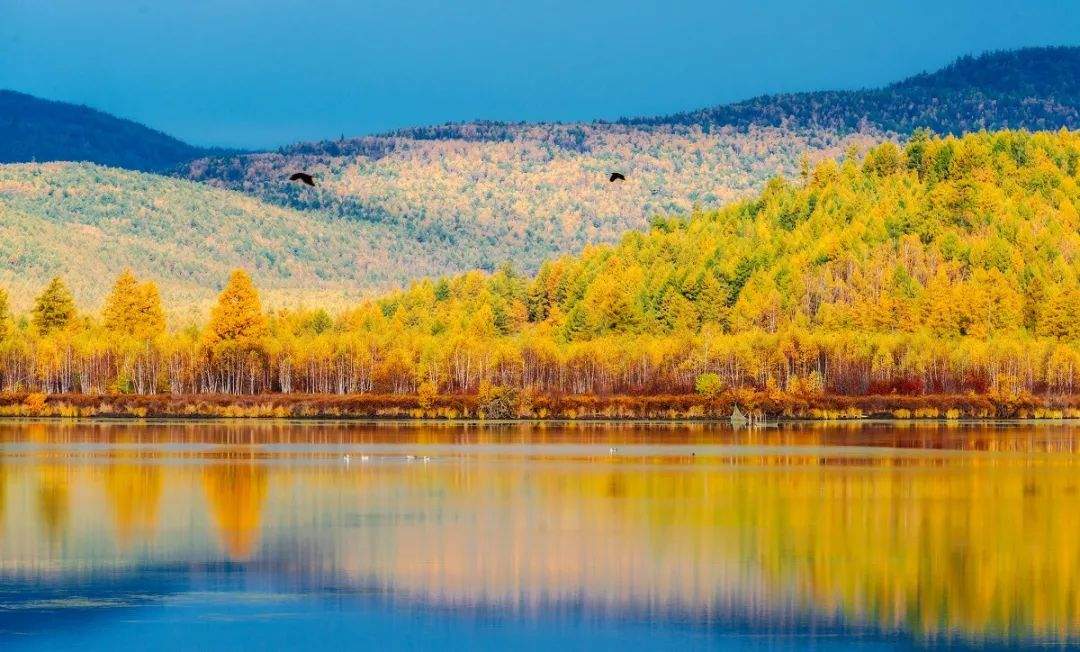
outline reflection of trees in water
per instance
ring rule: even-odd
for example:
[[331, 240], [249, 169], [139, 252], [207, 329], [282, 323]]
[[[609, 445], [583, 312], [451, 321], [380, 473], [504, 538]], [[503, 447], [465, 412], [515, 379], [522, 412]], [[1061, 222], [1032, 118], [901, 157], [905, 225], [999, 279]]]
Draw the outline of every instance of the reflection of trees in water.
[[742, 609], [760, 613], [814, 614], [921, 636], [1070, 639], [1080, 635], [1080, 533], [1070, 516], [1080, 510], [1076, 461], [1034, 462], [1028, 459], [924, 460], [922, 464], [828, 467], [821, 458], [808, 457], [724, 470], [621, 469], [615, 464], [519, 469], [477, 467], [469, 472], [369, 472], [359, 510], [387, 509], [381, 501], [393, 495], [397, 512], [411, 517], [357, 532], [362, 545], [339, 549], [336, 564], [357, 581], [370, 578], [401, 593], [450, 605], [496, 604], [530, 608], [585, 598], [593, 607], [648, 606], [659, 611], [675, 606], [713, 614]]
[[722, 475], [714, 479], [724, 502], [716, 507], [732, 515], [731, 527], [742, 534], [739, 555], [745, 562], [763, 570], [776, 587], [792, 587], [804, 608], [840, 614], [853, 621], [929, 636], [1003, 637], [1038, 636], [1059, 639], [1080, 636], [1080, 532], [1069, 515], [1078, 511], [1076, 464], [1028, 466], [1023, 460], [1000, 465], [983, 463], [964, 470], [950, 465], [935, 471], [924, 468], [813, 470], [780, 474]]
[[6, 520], [7, 488], [7, 478], [8, 474], [5, 463], [0, 458], [0, 536], [3, 536]]
[[70, 497], [71, 471], [67, 466], [52, 464], [39, 466], [38, 473], [37, 503], [40, 522], [44, 528], [47, 541], [51, 545], [56, 545], [63, 537], [68, 522]]
[[[317, 589], [329, 586], [379, 587], [403, 597], [464, 608], [486, 605], [525, 610], [584, 603], [593, 610], [644, 609], [657, 618], [675, 612], [759, 617], [764, 627], [795, 626], [806, 614], [919, 635], [1072, 640], [1080, 635], [1080, 529], [1072, 524], [1080, 506], [1080, 457], [1071, 453], [1075, 428], [975, 428], [919, 424], [892, 429], [854, 428], [738, 432], [742, 444], [806, 446], [776, 450], [753, 448], [717, 456], [638, 458], [603, 454], [596, 458], [542, 456], [542, 446], [530, 452], [531, 459], [476, 455], [439, 458], [430, 464], [377, 461], [346, 467], [336, 458], [290, 464], [252, 459], [269, 453], [243, 445], [267, 434], [258, 424], [215, 424], [212, 431], [230, 443], [214, 449], [212, 464], [160, 466], [149, 459], [106, 466], [101, 471], [114, 520], [89, 522], [79, 500], [101, 500], [100, 484], [79, 488], [88, 476], [45, 462], [40, 466], [8, 465], [8, 520], [20, 523], [19, 474], [35, 482], [40, 527], [27, 545], [56, 541], [65, 529], [83, 528], [70, 544], [98, 540], [98, 529], [115, 527], [118, 542], [149, 540], [159, 520], [172, 532], [201, 521], [204, 494], [215, 536], [228, 557], [247, 560], [278, 578]], [[286, 428], [269, 429], [279, 441], [331, 441], [385, 436], [360, 424], [352, 435], [345, 426]], [[206, 559], [201, 535], [155, 543], [150, 561]], [[887, 451], [885, 445], [906, 446], [915, 439], [983, 453]], [[506, 441], [513, 429], [467, 430], [469, 441]], [[872, 444], [873, 451], [820, 447], [843, 437]], [[605, 441], [612, 434], [588, 425], [579, 431], [589, 441]], [[440, 442], [447, 431], [424, 426], [422, 440]], [[573, 429], [543, 432], [559, 442]], [[184, 426], [184, 436], [205, 437]]]
[[131, 546], [133, 539], [148, 539], [152, 536], [157, 523], [158, 511], [162, 489], [162, 473], [160, 467], [144, 464], [110, 464], [104, 472], [105, 489], [114, 517], [117, 541], [121, 550], [126, 550]]
[[1069, 423], [1050, 425], [1031, 422], [987, 423], [929, 420], [877, 422], [858, 421], [781, 423], [779, 428], [733, 430], [724, 423], [557, 422], [501, 423], [469, 423], [347, 422], [306, 424], [277, 420], [247, 420], [230, 422], [152, 423], [147, 424], [66, 422], [38, 423], [0, 422], [0, 442], [25, 442], [55, 445], [82, 443], [125, 445], [181, 443], [218, 445], [217, 449], [188, 452], [175, 450], [169, 456], [242, 459], [249, 447], [270, 444], [319, 445], [352, 444], [517, 444], [538, 445], [550, 443], [596, 444], [755, 445], [859, 445], [894, 448], [1029, 452], [1071, 452], [1080, 450], [1080, 426]]
[[259, 534], [262, 514], [268, 486], [268, 470], [262, 465], [238, 463], [234, 464], [216, 464], [205, 467], [202, 475], [204, 488], [211, 513], [226, 552], [232, 559], [244, 559], [250, 557]]

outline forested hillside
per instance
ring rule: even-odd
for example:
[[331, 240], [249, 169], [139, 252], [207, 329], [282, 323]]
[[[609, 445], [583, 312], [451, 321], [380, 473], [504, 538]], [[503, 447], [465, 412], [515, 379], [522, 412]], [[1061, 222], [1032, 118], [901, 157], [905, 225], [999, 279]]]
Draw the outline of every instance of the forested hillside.
[[402, 241], [383, 227], [331, 219], [314, 212], [300, 212], [263, 203], [251, 197], [180, 180], [88, 164], [54, 163], [0, 166], [0, 286], [6, 286], [18, 308], [27, 308], [34, 294], [54, 275], [65, 277], [82, 309], [98, 308], [113, 279], [125, 266], [157, 282], [171, 311], [208, 305], [234, 266], [248, 268], [274, 301], [326, 300], [336, 305], [380, 284], [400, 284], [406, 259], [415, 273], [437, 273], [408, 241]]
[[[579, 251], [585, 244], [614, 242], [627, 230], [644, 228], [653, 214], [715, 209], [760, 190], [769, 177], [797, 175], [804, 152], [813, 160], [837, 157], [851, 145], [905, 138], [918, 126], [948, 133], [1004, 128], [1047, 129], [1080, 126], [1080, 48], [1041, 48], [963, 58], [936, 73], [919, 75], [878, 90], [777, 95], [675, 116], [626, 120], [621, 123], [523, 124], [480, 122], [412, 128], [381, 136], [294, 145], [273, 153], [199, 159], [184, 168], [185, 176], [207, 184], [242, 191], [283, 206], [385, 225], [404, 241], [418, 242], [448, 272], [478, 268], [490, 270], [511, 259], [521, 271], [532, 272], [551, 255]], [[315, 172], [321, 186], [314, 190], [286, 183], [287, 174], [300, 168]], [[607, 184], [610, 171], [625, 172], [626, 183]]]
[[972, 131], [1006, 129], [1051, 130], [1080, 127], [1080, 47], [1052, 47], [988, 53], [978, 56], [965, 56], [939, 71], [917, 75], [882, 88], [853, 91], [826, 91], [763, 96], [740, 102], [670, 116], [623, 119], [624, 124], [636, 125], [755, 126], [780, 126], [850, 132], [869, 128], [888, 132], [909, 133], [918, 128], [928, 128], [938, 133], [960, 134]]
[[[415, 242], [447, 272], [493, 268], [510, 259], [523, 271], [533, 271], [551, 255], [579, 250], [588, 243], [616, 241], [626, 230], [644, 228], [654, 213], [687, 211], [696, 206], [720, 206], [754, 191], [774, 174], [796, 175], [801, 157], [808, 151], [813, 158], [838, 155], [851, 143], [869, 143], [873, 137], [864, 133], [841, 138], [827, 132], [794, 132], [776, 129], [720, 130], [708, 135], [695, 128], [636, 129], [587, 125], [525, 125], [506, 128], [515, 135], [495, 140], [415, 139], [404, 137], [376, 137], [295, 146], [280, 153], [197, 160], [188, 167], [189, 178], [211, 185], [243, 191], [275, 204], [388, 227], [401, 241]], [[319, 186], [313, 189], [287, 182], [288, 173], [302, 169], [315, 173]], [[623, 171], [626, 182], [608, 183], [610, 171]]]
[[47, 100], [8, 90], [0, 90], [0, 163], [63, 161], [84, 161], [142, 171], [163, 171], [212, 152], [189, 145], [165, 134], [132, 121], [123, 119], [83, 106]]
[[1071, 132], [1034, 134], [1010, 131], [942, 139], [919, 133], [902, 149], [889, 142], [875, 148], [863, 160], [825, 161], [795, 183], [775, 178], [759, 197], [716, 211], [656, 220], [649, 234], [630, 233], [615, 247], [597, 247], [545, 264], [533, 280], [501, 273], [487, 279], [474, 275], [420, 285], [378, 303], [397, 332], [392, 345], [411, 348], [417, 378], [457, 390], [472, 389], [479, 380], [574, 393], [691, 390], [702, 374], [717, 374], [721, 387], [792, 387], [846, 394], [874, 392], [1074, 392], [1080, 367], [1080, 136]]
[[[140, 387], [187, 392], [418, 393], [423, 401], [442, 395], [477, 395], [506, 414], [527, 405], [532, 396], [689, 393], [754, 401], [755, 390], [776, 401], [813, 401], [825, 396], [948, 394], [991, 398], [999, 406], [1034, 396], [1074, 396], [1080, 372], [1080, 134], [1003, 132], [941, 138], [918, 132], [903, 148], [888, 141], [863, 156], [823, 162], [791, 181], [775, 178], [760, 195], [722, 209], [655, 219], [649, 233], [631, 232], [615, 246], [598, 246], [546, 263], [533, 279], [506, 269], [429, 281], [345, 311], [287, 310], [265, 314], [249, 278], [236, 273], [205, 328], [170, 334], [161, 331], [123, 356], [112, 350], [124, 340], [95, 337], [98, 321], [63, 320], [63, 327], [41, 327], [55, 311], [48, 291], [39, 298], [34, 320], [7, 330], [2, 379], [8, 388], [105, 388], [141, 369]], [[145, 311], [136, 311], [126, 323], [139, 324]], [[54, 351], [53, 363], [33, 352]]]

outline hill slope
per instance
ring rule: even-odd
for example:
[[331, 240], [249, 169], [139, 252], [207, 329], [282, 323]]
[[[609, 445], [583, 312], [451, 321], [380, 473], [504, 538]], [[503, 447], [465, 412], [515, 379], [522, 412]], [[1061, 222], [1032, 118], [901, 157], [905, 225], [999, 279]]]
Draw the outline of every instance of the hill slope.
[[[825, 161], [794, 182], [776, 178], [755, 197], [718, 210], [655, 220], [650, 232], [630, 232], [616, 245], [599, 246], [549, 262], [531, 279], [504, 268], [490, 276], [476, 271], [418, 284], [333, 315], [321, 309], [275, 311], [265, 322], [250, 301], [229, 300], [229, 319], [247, 326], [207, 341], [196, 328], [173, 332], [148, 345], [135, 339], [135, 355], [168, 357], [169, 366], [140, 383], [144, 391], [173, 386], [183, 393], [264, 392], [414, 394], [325, 404], [364, 414], [425, 414], [442, 417], [481, 412], [490, 417], [564, 415], [699, 416], [731, 402], [806, 415], [850, 414], [848, 408], [906, 416], [973, 415], [1076, 415], [1080, 382], [1080, 138], [1077, 132], [1038, 133], [1004, 131], [945, 138], [915, 135], [903, 149], [890, 142], [873, 149], [861, 160]], [[0, 354], [0, 384], [70, 392], [81, 386], [110, 387], [130, 378], [124, 368], [90, 364], [118, 343], [91, 320], [48, 334], [10, 322]], [[330, 247], [331, 242], [310, 238], [293, 243]], [[72, 367], [50, 351], [71, 351]], [[218, 209], [241, 196], [223, 192]], [[178, 184], [176, 192], [192, 192], [190, 184]], [[258, 262], [260, 251], [244, 252]]]
[[715, 373], [721, 386], [762, 388], [770, 383], [806, 392], [865, 393], [993, 392], [1014, 398], [1024, 392], [1073, 393], [1080, 378], [1080, 212], [1080, 134], [1000, 132], [945, 139], [916, 137], [902, 150], [890, 142], [871, 150], [863, 161], [823, 162], [798, 185], [777, 178], [757, 197], [714, 212], [656, 220], [650, 233], [629, 233], [618, 245], [597, 247], [545, 264], [533, 280], [502, 273], [488, 278], [472, 275], [418, 285], [379, 301], [380, 313], [393, 320], [372, 330], [388, 350], [415, 346], [418, 370], [436, 384], [459, 392], [485, 375], [461, 371], [484, 369], [492, 382], [574, 393], [692, 391], [700, 374]]
[[84, 161], [142, 171], [159, 171], [173, 168], [182, 163], [211, 152], [185, 143], [165, 134], [135, 122], [123, 119], [83, 106], [47, 100], [8, 90], [0, 90], [0, 163], [63, 161]]
[[[489, 270], [510, 259], [521, 269], [532, 271], [548, 256], [579, 249], [588, 243], [615, 241], [625, 230], [644, 228], [654, 213], [690, 210], [694, 205], [718, 206], [751, 193], [776, 174], [796, 174], [801, 154], [809, 150], [817, 157], [839, 155], [847, 145], [871, 140], [863, 134], [840, 138], [826, 132], [794, 132], [772, 129], [706, 134], [697, 129], [635, 128], [585, 125], [513, 126], [513, 137], [499, 140], [424, 139], [377, 137], [295, 146], [278, 153], [197, 160], [188, 167], [189, 178], [211, 185], [243, 191], [275, 204], [386, 226], [404, 241], [416, 242], [445, 273], [480, 268]], [[314, 172], [320, 185], [313, 190], [287, 181], [288, 174], [299, 168]], [[612, 184], [607, 181], [610, 170], [624, 171], [628, 181]]]
[[159, 176], [87, 164], [53, 163], [0, 165], [0, 285], [10, 288], [18, 307], [25, 307], [52, 275], [63, 275], [84, 307], [96, 307], [124, 266], [159, 283], [165, 303], [182, 309], [212, 300], [233, 267], [249, 268], [259, 285], [270, 290], [270, 302], [334, 297], [334, 304], [374, 286], [401, 281], [392, 271], [404, 268], [406, 258], [418, 273], [433, 273], [416, 252], [382, 227], [326, 218], [316, 213], [296, 211], [266, 204], [241, 194]]
[[[884, 138], [902, 138], [918, 126], [952, 133], [989, 127], [1048, 129], [1080, 125], [1080, 48], [1046, 48], [964, 58], [936, 73], [916, 76], [880, 90], [780, 95], [677, 116], [610, 123], [546, 124], [465, 123], [408, 129], [384, 136], [294, 145], [274, 153], [200, 159], [186, 167], [186, 177], [212, 185], [243, 191], [270, 202], [302, 210], [321, 211], [352, 220], [383, 224], [404, 240], [417, 241], [447, 273], [478, 267], [489, 270], [508, 259], [525, 271], [534, 271], [546, 257], [579, 250], [588, 243], [615, 242], [625, 230], [644, 228], [653, 214], [715, 208], [757, 192], [775, 174], [792, 177], [799, 173], [801, 156], [808, 151], [812, 160], [836, 157], [853, 145], [861, 149]], [[320, 188], [313, 191], [285, 182], [289, 171], [308, 168], [320, 178]], [[616, 170], [627, 173], [627, 183], [607, 184], [607, 173]]]
[[798, 93], [764, 96], [736, 103], [668, 116], [621, 120], [625, 124], [639, 125], [758, 126], [780, 126], [848, 131], [871, 128], [888, 132], [909, 133], [918, 128], [928, 128], [938, 133], [959, 134], [970, 131], [1006, 129], [1051, 130], [1080, 127], [1080, 47], [1050, 47], [986, 53], [976, 57], [967, 56], [936, 72], [917, 75], [879, 89]]

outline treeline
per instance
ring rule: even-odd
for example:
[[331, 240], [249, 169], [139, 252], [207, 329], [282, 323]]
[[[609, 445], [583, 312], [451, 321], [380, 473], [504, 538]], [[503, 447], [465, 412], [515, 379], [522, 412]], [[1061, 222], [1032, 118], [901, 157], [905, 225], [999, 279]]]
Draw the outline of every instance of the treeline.
[[917, 133], [904, 148], [886, 142], [862, 157], [804, 167], [800, 183], [775, 179], [759, 197], [718, 211], [655, 220], [650, 233], [629, 233], [618, 246], [600, 246], [545, 264], [532, 279], [510, 269], [419, 282], [407, 290], [334, 314], [318, 309], [265, 310], [247, 273], [235, 271], [206, 324], [166, 331], [155, 289], [126, 273], [120, 278], [101, 316], [77, 315], [60, 279], [43, 291], [31, 315], [5, 318], [0, 345], [0, 387], [3, 391], [60, 393], [283, 394], [414, 396], [420, 408], [451, 396], [482, 396], [506, 415], [538, 396], [697, 396], [705, 400], [814, 405], [832, 396], [979, 396], [997, 405], [1071, 405], [1080, 375], [1080, 134], [1001, 132], [942, 138]]

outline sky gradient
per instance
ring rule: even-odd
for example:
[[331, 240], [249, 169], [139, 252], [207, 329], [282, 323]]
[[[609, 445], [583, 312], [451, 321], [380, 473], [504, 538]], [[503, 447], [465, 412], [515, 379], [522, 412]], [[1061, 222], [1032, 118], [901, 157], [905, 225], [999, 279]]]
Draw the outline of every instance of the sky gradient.
[[0, 86], [48, 98], [82, 103], [153, 126], [195, 144], [258, 148], [305, 140], [374, 133], [397, 127], [481, 118], [508, 120], [571, 120], [671, 113], [773, 92], [877, 86], [923, 70], [935, 70], [961, 54], [1025, 46], [1080, 44], [1080, 4], [1063, 0], [897, 2], [772, 0], [745, 3], [625, 0], [618, 3], [564, 0], [523, 2], [414, 0], [338, 1], [144, 0], [0, 0]]

